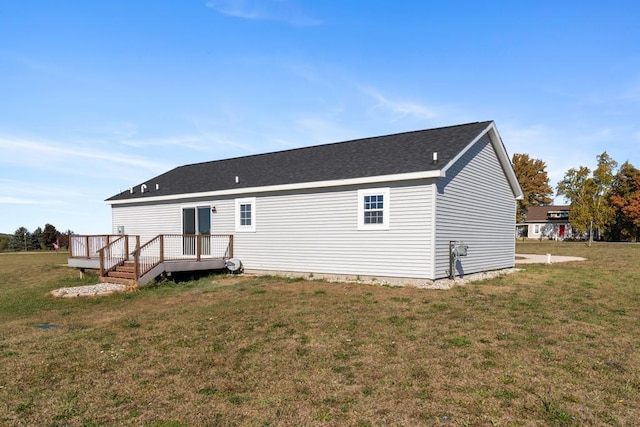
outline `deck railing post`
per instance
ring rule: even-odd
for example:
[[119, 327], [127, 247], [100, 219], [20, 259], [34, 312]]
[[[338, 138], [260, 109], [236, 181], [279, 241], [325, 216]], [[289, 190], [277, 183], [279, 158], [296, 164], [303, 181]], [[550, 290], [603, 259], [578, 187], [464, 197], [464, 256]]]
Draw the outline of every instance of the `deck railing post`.
[[140, 251], [139, 242], [134, 252], [134, 274], [136, 282], [136, 284], [140, 277], [140, 268], [139, 264], [140, 256]]
[[229, 235], [229, 239], [228, 248], [229, 258], [233, 258], [233, 251], [234, 241], [234, 237], [233, 235]]
[[98, 251], [99, 253], [100, 272], [100, 276], [103, 277], [105, 272], [104, 265], [104, 249], [101, 249]]
[[195, 236], [196, 238], [196, 242], [195, 240], [196, 246], [196, 260], [200, 262], [201, 256], [202, 237], [203, 236], [199, 234]]
[[129, 259], [129, 244], [128, 235], [126, 235], [124, 236], [125, 240], [124, 248], [125, 256], [125, 261], [128, 261]]
[[164, 235], [160, 235], [160, 262], [164, 262]]
[[89, 236], [85, 236], [85, 242], [86, 254], [86, 258], [89, 259], [90, 257], [89, 239]]

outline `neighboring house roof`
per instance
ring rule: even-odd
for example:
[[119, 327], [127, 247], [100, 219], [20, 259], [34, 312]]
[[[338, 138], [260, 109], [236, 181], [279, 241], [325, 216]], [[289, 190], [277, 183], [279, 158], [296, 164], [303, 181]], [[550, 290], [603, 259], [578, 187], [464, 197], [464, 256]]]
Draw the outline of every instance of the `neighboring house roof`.
[[[107, 203], [114, 205], [142, 201], [169, 200], [184, 197], [196, 197], [303, 188], [326, 187], [350, 184], [439, 177], [479, 139], [488, 133], [516, 198], [520, 198], [522, 194], [504, 146], [492, 121], [486, 121], [446, 127], [367, 138], [344, 142], [328, 144], [188, 165], [178, 167], [108, 199]], [[433, 160], [436, 151], [438, 160]]]
[[549, 205], [545, 206], [529, 206], [524, 223], [536, 223], [557, 222], [559, 221], [564, 222], [568, 222], [568, 214], [571, 208], [571, 205]]

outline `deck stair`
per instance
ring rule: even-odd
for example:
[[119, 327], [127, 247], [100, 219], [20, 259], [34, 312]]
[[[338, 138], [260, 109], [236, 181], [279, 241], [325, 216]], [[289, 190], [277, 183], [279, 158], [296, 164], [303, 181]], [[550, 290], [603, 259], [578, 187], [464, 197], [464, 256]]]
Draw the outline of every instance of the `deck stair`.
[[99, 278], [102, 283], [115, 283], [125, 285], [133, 288], [136, 284], [136, 280], [135, 265], [134, 261], [126, 261], [121, 265], [117, 265], [114, 270], [109, 271]]

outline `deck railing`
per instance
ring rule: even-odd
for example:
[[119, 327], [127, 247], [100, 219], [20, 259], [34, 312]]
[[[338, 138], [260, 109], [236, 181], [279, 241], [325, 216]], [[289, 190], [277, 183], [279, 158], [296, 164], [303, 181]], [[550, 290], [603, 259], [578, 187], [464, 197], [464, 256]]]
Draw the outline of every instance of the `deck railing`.
[[194, 260], [228, 258], [233, 258], [233, 235], [194, 235], [172, 234], [165, 234], [157, 236], [134, 251], [133, 256], [136, 268], [136, 279], [138, 279], [162, 262], [176, 260]]
[[[99, 259], [99, 250], [109, 245], [114, 241], [124, 236], [122, 235], [70, 235], [69, 246], [70, 253], [69, 257], [72, 258]], [[132, 239], [128, 239], [132, 246], [127, 248], [127, 252], [131, 253], [137, 247], [135, 246], [137, 240]], [[139, 239], [139, 236], [134, 236], [138, 239]]]
[[129, 237], [126, 234], [112, 241], [104, 247], [99, 249], [98, 251], [100, 262], [100, 273], [102, 277], [109, 271], [115, 269], [116, 266], [120, 265], [129, 259], [128, 244]]

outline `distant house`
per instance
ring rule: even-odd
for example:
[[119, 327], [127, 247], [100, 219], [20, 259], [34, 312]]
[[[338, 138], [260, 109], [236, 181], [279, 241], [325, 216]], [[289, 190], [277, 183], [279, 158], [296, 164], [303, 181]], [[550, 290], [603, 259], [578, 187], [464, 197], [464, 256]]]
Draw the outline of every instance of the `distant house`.
[[542, 239], [563, 240], [574, 235], [569, 219], [570, 211], [571, 207], [567, 205], [548, 205], [546, 206], [532, 206], [527, 210], [525, 221], [517, 226], [521, 229], [521, 235], [525, 235], [530, 239]]
[[[354, 277], [397, 278], [434, 280], [445, 277], [513, 267], [515, 255], [515, 201], [523, 196], [495, 123], [488, 121], [356, 140], [182, 166], [150, 179], [108, 199], [112, 209], [113, 234], [138, 235], [143, 243], [159, 235], [232, 235], [233, 256], [243, 263], [245, 271], [315, 273]], [[457, 258], [451, 269], [450, 249], [454, 241], [468, 246], [467, 256]], [[194, 248], [186, 245], [180, 249], [192, 255]]]

